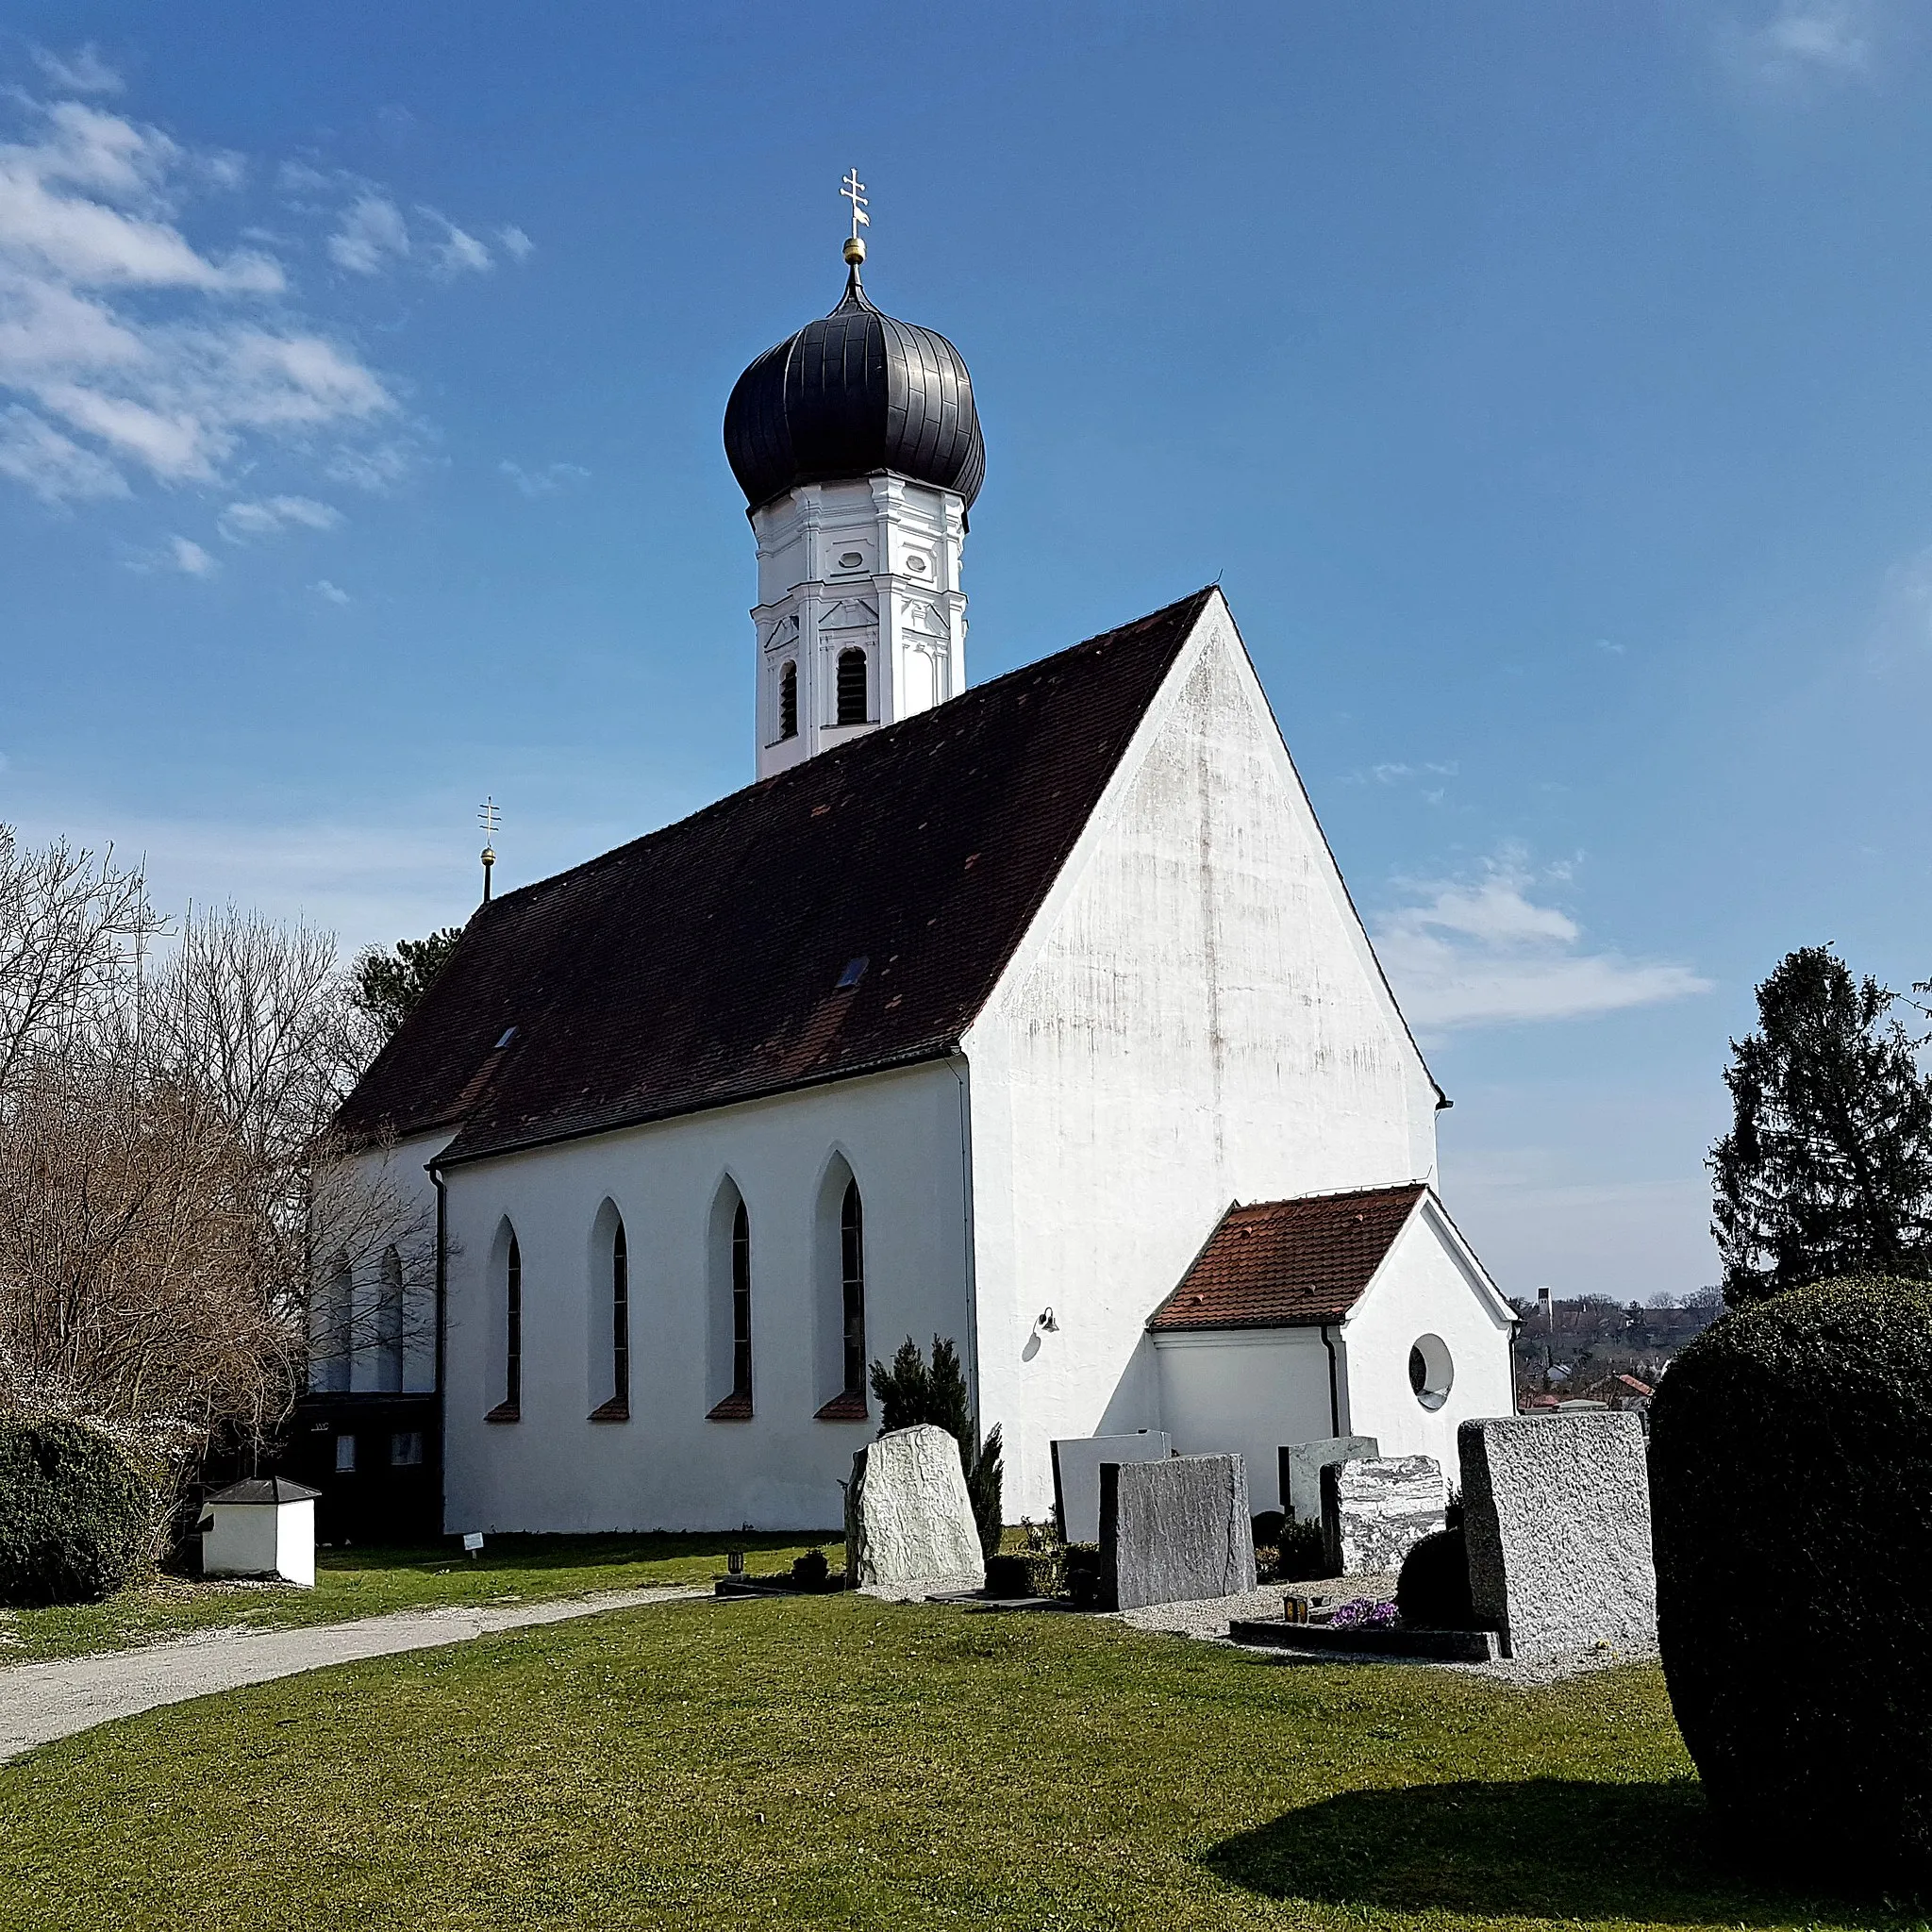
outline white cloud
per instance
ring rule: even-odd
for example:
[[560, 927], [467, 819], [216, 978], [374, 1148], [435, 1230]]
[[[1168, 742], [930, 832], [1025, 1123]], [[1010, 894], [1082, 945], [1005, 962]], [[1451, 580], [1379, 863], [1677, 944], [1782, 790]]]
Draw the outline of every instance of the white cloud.
[[1391, 786], [1415, 780], [1456, 776], [1459, 768], [1455, 761], [1443, 762], [1383, 762], [1348, 774], [1343, 782], [1359, 784], [1372, 782]]
[[267, 498], [232, 502], [216, 520], [221, 534], [234, 543], [277, 533], [293, 526], [328, 531], [341, 523], [341, 513], [333, 507], [305, 496], [279, 495]]
[[378, 273], [391, 261], [408, 258], [412, 248], [406, 221], [393, 202], [375, 193], [364, 193], [342, 214], [340, 228], [327, 240], [327, 253], [338, 265], [357, 275], [371, 275]]
[[498, 228], [495, 235], [499, 244], [511, 258], [519, 262], [525, 260], [534, 251], [535, 244], [524, 230], [514, 225]]
[[588, 469], [567, 462], [555, 462], [534, 471], [528, 470], [509, 459], [503, 459], [498, 466], [499, 473], [508, 478], [521, 494], [529, 499], [555, 494], [588, 479], [591, 474]]
[[259, 248], [216, 253], [194, 244], [180, 225], [181, 206], [198, 191], [233, 186], [242, 175], [235, 157], [192, 152], [159, 131], [75, 100], [42, 106], [14, 101], [28, 122], [27, 138], [0, 145], [0, 391], [8, 393], [0, 439], [0, 472], [52, 501], [125, 493], [132, 474], [172, 484], [214, 484], [245, 442], [303, 441], [317, 431], [374, 425], [394, 409], [388, 390], [353, 352], [274, 303], [289, 291], [282, 264]]
[[315, 593], [330, 604], [345, 607], [351, 600], [349, 594], [327, 579], [320, 579], [311, 587]]
[[1511, 847], [1486, 863], [1478, 878], [1428, 882], [1414, 886], [1412, 903], [1390, 910], [1372, 923], [1376, 950], [1406, 1013], [1419, 1029], [1438, 1032], [1454, 1028], [1574, 1018], [1669, 1001], [1708, 991], [1711, 983], [1683, 965], [1626, 959], [1614, 953], [1585, 950], [1582, 928], [1566, 912], [1529, 896], [1537, 885], [1561, 880], [1560, 871], [1533, 876], [1522, 853]]
[[1742, 78], [1763, 88], [1778, 90], [1816, 77], [1857, 78], [1870, 75], [1873, 65], [1874, 16], [1870, 0], [1782, 0], [1774, 14], [1751, 27], [1733, 21], [1723, 31], [1720, 47], [1728, 63]]
[[56, 87], [76, 93], [117, 93], [123, 91], [125, 84], [120, 74], [101, 58], [91, 42], [65, 57], [44, 48], [34, 48], [34, 58], [42, 73]]
[[199, 577], [210, 575], [219, 568], [215, 560], [200, 544], [177, 535], [171, 539], [168, 558], [173, 567], [184, 574]]
[[418, 454], [407, 444], [392, 441], [367, 447], [341, 446], [332, 453], [325, 465], [325, 475], [332, 480], [344, 483], [376, 495], [389, 494], [399, 487], [418, 465]]
[[484, 244], [432, 209], [425, 208], [420, 211], [429, 219], [441, 225], [444, 231], [442, 238], [435, 246], [436, 272], [447, 277], [462, 274], [487, 272], [494, 268], [493, 260]]

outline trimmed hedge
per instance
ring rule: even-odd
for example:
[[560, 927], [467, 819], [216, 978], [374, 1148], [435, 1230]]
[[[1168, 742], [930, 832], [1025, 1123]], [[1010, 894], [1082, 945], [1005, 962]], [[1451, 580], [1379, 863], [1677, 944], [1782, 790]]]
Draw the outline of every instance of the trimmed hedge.
[[1932, 1283], [1847, 1279], [1790, 1291], [1725, 1317], [1679, 1355], [1652, 1404], [1650, 1453], [1661, 1652], [1675, 1715], [1717, 1817], [1751, 1854], [1860, 1872], [1902, 1872], [1917, 1883], [1932, 1876]]
[[97, 1428], [67, 1420], [27, 1424], [0, 1422], [0, 1604], [33, 1607], [95, 1600], [110, 1593], [144, 1566], [155, 1522], [156, 1494], [134, 1458], [116, 1441]]

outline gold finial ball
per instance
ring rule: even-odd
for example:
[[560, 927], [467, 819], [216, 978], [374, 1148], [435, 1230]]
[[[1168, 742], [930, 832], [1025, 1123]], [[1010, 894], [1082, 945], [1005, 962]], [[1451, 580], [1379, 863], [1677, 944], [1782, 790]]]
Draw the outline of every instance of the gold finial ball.
[[856, 235], [847, 239], [843, 245], [843, 258], [847, 264], [857, 268], [865, 259], [866, 252], [865, 242]]
[[490, 846], [486, 845], [481, 854], [481, 859], [486, 864], [493, 864], [497, 856]]

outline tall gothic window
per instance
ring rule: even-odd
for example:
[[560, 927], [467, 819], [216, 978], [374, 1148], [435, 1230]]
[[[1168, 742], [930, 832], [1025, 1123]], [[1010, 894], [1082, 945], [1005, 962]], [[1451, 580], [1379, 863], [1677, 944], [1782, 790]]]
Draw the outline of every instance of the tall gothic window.
[[510, 1423], [520, 1420], [523, 1324], [523, 1274], [519, 1242], [512, 1229], [509, 1233], [503, 1261], [502, 1400], [486, 1415], [486, 1422]]
[[630, 1392], [630, 1332], [628, 1289], [627, 1245], [625, 1228], [620, 1221], [613, 1238], [611, 1259], [611, 1314], [612, 1404], [623, 1407], [627, 1413]]
[[862, 724], [868, 721], [866, 652], [855, 647], [841, 651], [837, 667], [837, 724], [843, 725]]
[[743, 1403], [748, 1410], [752, 1396], [751, 1297], [751, 1246], [747, 1208], [741, 1198], [733, 1219], [731, 1243], [732, 1400]]
[[862, 1202], [856, 1177], [845, 1188], [841, 1212], [841, 1244], [843, 1329], [843, 1393], [849, 1398], [864, 1399], [866, 1364]]
[[795, 661], [787, 661], [780, 669], [778, 690], [778, 739], [785, 740], [796, 737], [798, 729], [797, 666]]
[[405, 1337], [405, 1305], [403, 1269], [397, 1248], [390, 1245], [381, 1257], [379, 1295], [376, 1372], [378, 1388], [385, 1392], [399, 1392], [403, 1387]]

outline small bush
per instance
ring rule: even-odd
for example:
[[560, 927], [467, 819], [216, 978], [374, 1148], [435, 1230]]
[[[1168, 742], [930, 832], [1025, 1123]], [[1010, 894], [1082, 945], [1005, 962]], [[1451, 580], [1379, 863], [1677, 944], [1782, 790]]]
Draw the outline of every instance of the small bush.
[[1064, 1546], [1063, 1568], [1066, 1594], [1076, 1606], [1091, 1607], [1099, 1601], [1103, 1577], [1102, 1556], [1099, 1546], [1091, 1544], [1068, 1544]]
[[1321, 1525], [1317, 1523], [1287, 1521], [1281, 1529], [1275, 1562], [1275, 1574], [1281, 1580], [1307, 1580], [1325, 1578], [1330, 1573], [1324, 1551]]
[[795, 1558], [791, 1566], [791, 1574], [792, 1583], [802, 1590], [819, 1591], [828, 1590], [830, 1574], [828, 1560], [822, 1550], [814, 1548]]
[[98, 1600], [120, 1587], [145, 1565], [158, 1509], [155, 1487], [125, 1449], [104, 1431], [78, 1422], [48, 1421], [34, 1424], [0, 1423], [0, 1604], [32, 1607]]
[[1402, 1563], [1395, 1600], [1403, 1624], [1414, 1627], [1440, 1628], [1471, 1628], [1474, 1624], [1463, 1529], [1459, 1525], [1424, 1537], [1411, 1548]]
[[1848, 1279], [1792, 1290], [1725, 1317], [1681, 1353], [1652, 1404], [1650, 1450], [1661, 1651], [1676, 1717], [1715, 1813], [1755, 1856], [1811, 1854], [1845, 1868], [1904, 1870], [1920, 1883], [1932, 1874], [1932, 1593], [1924, 1585], [1932, 1541], [1932, 1283]]

